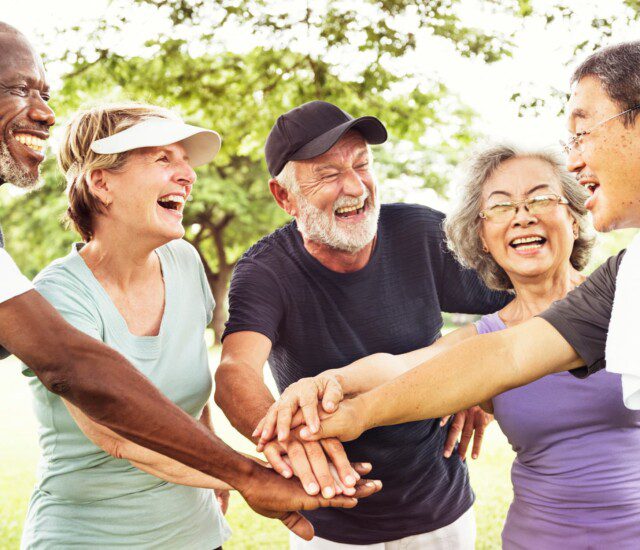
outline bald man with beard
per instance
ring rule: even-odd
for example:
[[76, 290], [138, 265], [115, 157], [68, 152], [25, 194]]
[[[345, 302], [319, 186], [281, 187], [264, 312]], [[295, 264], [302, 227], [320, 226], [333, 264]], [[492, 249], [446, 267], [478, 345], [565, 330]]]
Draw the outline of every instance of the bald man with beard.
[[[295, 480], [286, 480], [274, 472], [235, 452], [157, 390], [152, 384], [118, 353], [67, 324], [51, 305], [34, 290], [5, 250], [0, 229], [0, 358], [13, 353], [28, 365], [50, 391], [62, 396], [85, 412], [92, 419], [127, 439], [226, 482], [239, 491], [253, 509], [266, 516], [280, 519], [293, 531], [306, 538], [311, 538], [313, 530], [310, 524], [295, 511], [323, 506], [351, 507], [357, 502], [355, 498], [340, 496], [330, 500], [307, 495]], [[0, 178], [0, 184], [11, 183], [26, 190], [37, 187], [45, 143], [56, 117], [48, 105], [49, 91], [42, 62], [25, 37], [13, 27], [0, 22]], [[370, 483], [359, 486], [355, 496], [362, 497], [379, 490], [379, 485]]]

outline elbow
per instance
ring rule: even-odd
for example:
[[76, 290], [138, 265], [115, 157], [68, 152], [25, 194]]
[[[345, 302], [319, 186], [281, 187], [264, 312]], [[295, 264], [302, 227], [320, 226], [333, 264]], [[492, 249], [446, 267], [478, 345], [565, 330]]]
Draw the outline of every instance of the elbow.
[[113, 457], [117, 459], [127, 459], [126, 442], [119, 441], [114, 439], [109, 439], [103, 442], [99, 446], [108, 454]]

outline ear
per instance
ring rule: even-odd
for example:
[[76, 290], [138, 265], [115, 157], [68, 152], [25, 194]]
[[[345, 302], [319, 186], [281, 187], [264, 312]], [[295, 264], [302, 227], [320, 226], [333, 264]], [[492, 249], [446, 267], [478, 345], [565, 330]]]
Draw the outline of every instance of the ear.
[[109, 206], [113, 201], [112, 195], [110, 191], [107, 179], [107, 172], [102, 169], [96, 169], [87, 174], [87, 183], [91, 194], [95, 197], [105, 206]]
[[580, 232], [579, 224], [576, 218], [572, 216], [572, 227], [574, 238], [574, 240], [577, 240], [579, 236], [579, 230]]
[[484, 238], [482, 226], [481, 227], [478, 231], [478, 235], [480, 238], [482, 244], [482, 248], [483, 252], [488, 253], [489, 251], [485, 238]]
[[288, 190], [283, 187], [274, 177], [269, 180], [269, 188], [279, 207], [293, 217], [297, 216], [297, 207], [294, 199]]

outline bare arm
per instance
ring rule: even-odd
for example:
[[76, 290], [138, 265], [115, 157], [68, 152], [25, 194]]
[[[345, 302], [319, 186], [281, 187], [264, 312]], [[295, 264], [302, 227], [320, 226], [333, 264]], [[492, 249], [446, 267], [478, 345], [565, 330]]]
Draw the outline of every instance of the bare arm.
[[128, 460], [132, 465], [150, 474], [169, 482], [183, 485], [215, 489], [231, 489], [232, 487], [218, 479], [207, 475], [154, 451], [150, 450], [128, 440], [109, 429], [91, 420], [79, 409], [63, 399], [65, 405], [76, 422], [85, 435], [96, 445], [115, 458]]
[[436, 356], [440, 353], [461, 341], [477, 334], [475, 326], [471, 324], [452, 331], [435, 341], [432, 345], [403, 354], [397, 355], [382, 353], [374, 354], [360, 359], [341, 369], [333, 369], [327, 372], [335, 374], [341, 383], [345, 394], [358, 394], [368, 391], [397, 377]]
[[[257, 441], [253, 434], [255, 427], [274, 402], [273, 397], [263, 381], [263, 368], [271, 349], [271, 341], [265, 336], [252, 330], [229, 334], [224, 341], [220, 365], [217, 370], [215, 400], [234, 426], [248, 438]], [[311, 444], [293, 437], [287, 442], [272, 441], [261, 449], [274, 469], [285, 477], [297, 476], [308, 494], [322, 493], [326, 498], [341, 493], [352, 494], [359, 474], [352, 468], [340, 442], [334, 438]], [[331, 472], [330, 463], [334, 466], [340, 481], [335, 480]]]
[[309, 439], [320, 437], [336, 436], [343, 440], [353, 439], [363, 431], [375, 426], [389, 425], [428, 418], [438, 418], [487, 400], [497, 394], [528, 383], [548, 374], [578, 367], [583, 363], [575, 351], [550, 324], [540, 318], [535, 318], [508, 329], [467, 339], [392, 381], [342, 404], [335, 414], [323, 420], [321, 430], [315, 434], [303, 429], [302, 436]]
[[208, 430], [175, 405], [116, 351], [71, 326], [60, 315], [37, 291], [30, 291], [0, 304], [0, 343], [30, 367], [50, 391], [60, 395], [79, 409], [89, 418], [128, 440], [156, 451], [237, 487], [250, 479], [256, 465], [233, 451]]

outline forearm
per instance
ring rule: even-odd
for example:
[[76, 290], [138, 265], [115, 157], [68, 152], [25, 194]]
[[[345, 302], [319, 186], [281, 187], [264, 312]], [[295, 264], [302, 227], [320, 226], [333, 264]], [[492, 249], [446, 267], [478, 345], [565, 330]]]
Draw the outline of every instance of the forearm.
[[49, 390], [62, 396], [82, 410], [92, 419], [135, 443], [147, 447], [235, 486], [247, 483], [255, 470], [255, 465], [228, 447], [205, 428], [169, 400], [117, 352], [70, 326], [46, 300], [34, 290], [0, 305], [0, 343], [17, 356], [31, 368]]
[[254, 442], [258, 440], [251, 435], [258, 424], [274, 402], [274, 398], [265, 384], [261, 375], [253, 368], [240, 362], [222, 362], [216, 372], [216, 382], [215, 401], [233, 426], [246, 437]]
[[325, 373], [334, 375], [340, 384], [345, 395], [355, 395], [366, 392], [399, 376], [412, 368], [411, 362], [404, 357], [385, 353], [378, 353], [360, 359], [342, 368], [329, 370]]
[[539, 328], [544, 321], [536, 319], [513, 329], [475, 337], [461, 342], [398, 378], [357, 398], [368, 427], [401, 423], [422, 419], [442, 417], [473, 406], [509, 389], [526, 384], [547, 374], [578, 366], [581, 362], [575, 353], [553, 328], [542, 327], [546, 332], [538, 338], [531, 326]]

